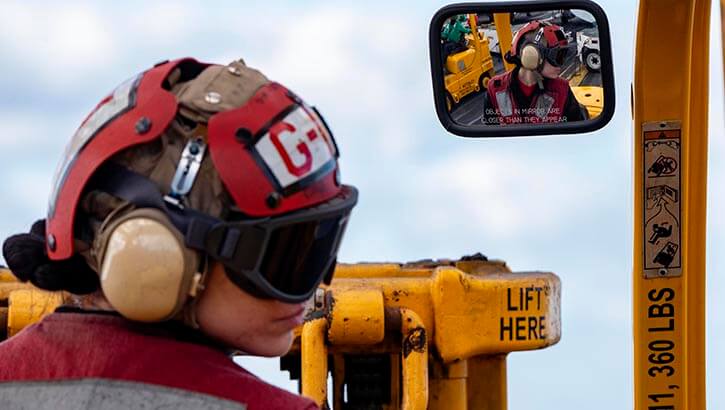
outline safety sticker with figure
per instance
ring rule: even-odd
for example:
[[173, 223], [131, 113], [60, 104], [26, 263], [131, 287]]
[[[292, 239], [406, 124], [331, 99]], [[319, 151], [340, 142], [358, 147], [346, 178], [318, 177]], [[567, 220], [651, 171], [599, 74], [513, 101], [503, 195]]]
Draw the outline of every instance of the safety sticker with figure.
[[643, 160], [644, 196], [644, 274], [646, 278], [680, 276], [682, 271], [681, 260], [681, 163], [681, 131], [678, 122], [658, 122], [644, 124], [644, 156]]

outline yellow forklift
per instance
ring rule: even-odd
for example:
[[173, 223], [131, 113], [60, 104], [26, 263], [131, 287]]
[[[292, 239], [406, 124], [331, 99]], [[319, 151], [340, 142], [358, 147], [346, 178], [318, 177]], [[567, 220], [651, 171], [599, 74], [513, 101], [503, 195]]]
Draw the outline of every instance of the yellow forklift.
[[477, 19], [476, 14], [468, 14], [467, 19], [471, 33], [466, 36], [467, 49], [447, 56], [445, 63], [447, 74], [445, 75], [446, 103], [449, 111], [467, 95], [485, 90], [489, 79], [495, 75], [494, 65], [489, 46], [489, 42], [486, 36], [479, 32], [477, 25]]
[[[544, 272], [511, 272], [505, 263], [478, 254], [455, 260], [431, 260], [408, 263], [339, 264], [331, 286], [317, 290], [305, 322], [298, 330], [294, 349], [280, 362], [293, 378], [300, 379], [301, 393], [314, 399], [324, 408], [347, 409], [506, 409], [506, 357], [509, 352], [546, 348], [561, 339], [561, 282], [555, 274]], [[705, 260], [709, 38], [710, 2], [701, 0], [640, 0], [632, 90], [634, 165], [634, 258], [633, 262], [634, 410], [668, 410], [705, 409]], [[9, 337], [53, 310], [64, 299], [64, 294], [43, 292], [16, 282], [8, 270], [0, 270], [0, 340]], [[680, 250], [679, 259], [652, 265], [676, 254], [669, 251], [660, 256], [652, 238], [650, 213], [666, 199], [677, 210], [681, 223], [676, 237], [669, 238], [663, 250]], [[679, 195], [669, 194], [651, 181], [652, 166], [663, 148], [673, 150], [680, 172], [671, 176]]]

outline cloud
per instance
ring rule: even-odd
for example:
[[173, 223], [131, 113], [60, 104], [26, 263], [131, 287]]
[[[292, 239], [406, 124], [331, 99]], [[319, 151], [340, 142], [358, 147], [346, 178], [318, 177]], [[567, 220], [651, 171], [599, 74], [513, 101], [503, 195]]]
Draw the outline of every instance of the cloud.
[[361, 13], [354, 10], [328, 7], [302, 12], [280, 27], [275, 47], [252, 63], [264, 68], [270, 78], [279, 79], [315, 104], [319, 105], [323, 113], [330, 113], [333, 130], [336, 123], [355, 123], [358, 130], [365, 129], [365, 133], [348, 132], [364, 139], [366, 145], [379, 147], [378, 154], [385, 156], [398, 156], [417, 143], [410, 130], [415, 118], [430, 102], [427, 70], [420, 70], [427, 62], [422, 54], [419, 60], [398, 58], [415, 38], [415, 25], [401, 25], [397, 15]]
[[416, 188], [417, 201], [421, 206], [417, 212], [417, 216], [442, 229], [450, 229], [448, 223], [458, 215], [465, 215], [465, 226], [484, 226], [489, 234], [504, 239], [521, 235], [526, 231], [550, 231], [571, 223], [571, 217], [591, 204], [597, 193], [582, 189], [588, 185], [578, 177], [576, 172], [565, 164], [552, 163], [548, 158], [530, 155], [508, 156], [504, 154], [477, 150], [468, 150], [445, 156], [439, 161], [424, 165], [416, 178], [426, 183]]
[[125, 18], [115, 21], [114, 33], [117, 37], [120, 33], [130, 37], [126, 43], [129, 48], [142, 44], [144, 48], [150, 48], [174, 46], [184, 42], [188, 36], [193, 34], [204, 22], [198, 18], [199, 7], [190, 6], [187, 4], [165, 1], [163, 2], [144, 3], [143, 7], [135, 7], [132, 11], [126, 10], [121, 11]]
[[19, 168], [10, 174], [16, 173], [22, 174], [22, 178], [9, 178], [5, 179], [2, 189], [5, 193], [4, 198], [12, 198], [12, 203], [18, 206], [18, 210], [22, 209], [30, 214], [37, 215], [41, 215], [45, 213], [51, 182], [51, 176], [45, 169], [39, 170]]
[[48, 85], [58, 85], [79, 80], [114, 63], [116, 55], [114, 38], [108, 27], [107, 21], [94, 8], [79, 4], [61, 3], [46, 3], [42, 8], [27, 3], [11, 2], [3, 5], [3, 12], [0, 16], [0, 48], [25, 70], [34, 74]]
[[38, 116], [38, 112], [18, 112], [0, 111], [0, 124], [3, 124], [3, 131], [0, 135], [0, 147], [5, 153], [9, 150], [19, 150], [48, 142], [48, 128]]

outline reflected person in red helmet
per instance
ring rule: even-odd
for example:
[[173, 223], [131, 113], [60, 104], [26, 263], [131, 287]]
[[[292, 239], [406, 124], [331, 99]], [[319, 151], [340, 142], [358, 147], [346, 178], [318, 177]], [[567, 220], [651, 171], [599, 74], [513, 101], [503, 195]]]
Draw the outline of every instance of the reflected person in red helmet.
[[335, 267], [337, 251], [351, 211], [357, 200], [356, 188], [341, 184], [335, 140], [319, 113], [292, 92], [238, 60], [227, 65], [205, 64], [189, 58], [161, 63], [121, 84], [91, 112], [69, 143], [57, 169], [46, 219], [35, 223], [29, 233], [12, 236], [3, 243], [3, 254], [14, 275], [45, 290], [71, 292], [67, 303], [47, 317], [0, 344], [0, 361], [13, 364], [0, 369], [0, 382], [0, 402], [9, 406], [62, 409], [89, 408], [136, 408], [313, 409], [318, 407], [310, 400], [273, 387], [234, 364], [230, 352], [272, 357], [286, 354], [293, 340], [293, 329], [302, 324], [305, 304], [322, 282], [329, 283]]
[[567, 39], [561, 27], [547, 22], [533, 21], [523, 26], [514, 36], [511, 49], [505, 56], [506, 60], [516, 66], [513, 70], [493, 77], [489, 82], [484, 97], [482, 122], [487, 125], [503, 125], [549, 123], [587, 120], [588, 116], [586, 109], [577, 101], [567, 81], [559, 77], [563, 65], [567, 56]]

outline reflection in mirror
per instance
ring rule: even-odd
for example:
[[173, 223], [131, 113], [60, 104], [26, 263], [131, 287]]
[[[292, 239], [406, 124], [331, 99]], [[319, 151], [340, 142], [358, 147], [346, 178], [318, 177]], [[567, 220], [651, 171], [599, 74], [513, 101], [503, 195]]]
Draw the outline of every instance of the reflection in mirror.
[[440, 69], [443, 74], [446, 107], [453, 121], [464, 126], [477, 125], [500, 126], [583, 121], [599, 117], [603, 108], [603, 92], [598, 28], [594, 17], [587, 11], [574, 9], [524, 12], [477, 14], [473, 13], [452, 15], [444, 20], [440, 29], [441, 65]]

